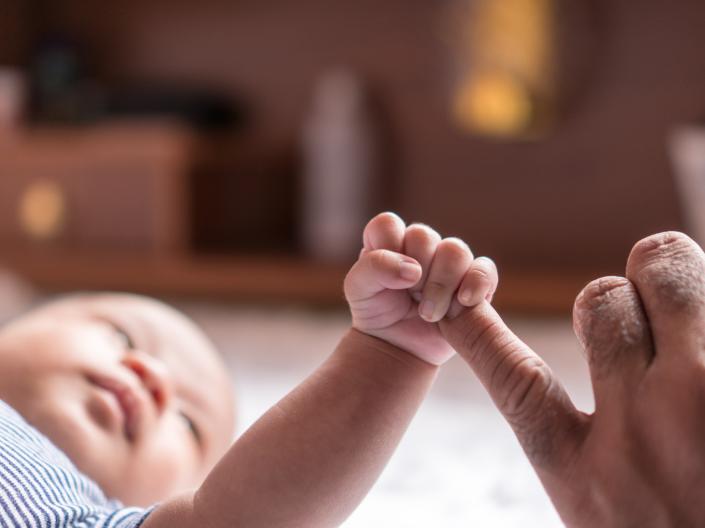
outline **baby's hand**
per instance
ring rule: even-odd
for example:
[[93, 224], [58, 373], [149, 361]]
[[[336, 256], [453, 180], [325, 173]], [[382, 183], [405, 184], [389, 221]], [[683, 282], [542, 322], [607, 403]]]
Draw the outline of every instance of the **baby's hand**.
[[475, 259], [467, 245], [457, 238], [441, 239], [437, 232], [424, 225], [414, 224], [407, 227], [399, 217], [392, 213], [383, 213], [370, 220], [364, 231], [364, 246], [359, 258], [345, 278], [345, 295], [351, 309], [354, 328], [399, 347], [432, 364], [440, 365], [452, 357], [454, 351], [441, 335], [437, 323], [446, 316], [454, 317], [466, 307], [474, 306], [485, 300], [490, 301], [497, 287], [498, 279], [496, 268], [491, 260], [483, 257]]

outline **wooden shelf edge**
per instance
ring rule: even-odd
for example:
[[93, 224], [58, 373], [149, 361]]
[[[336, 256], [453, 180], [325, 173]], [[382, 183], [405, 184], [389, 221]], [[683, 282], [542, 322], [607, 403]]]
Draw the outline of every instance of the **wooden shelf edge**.
[[346, 270], [345, 266], [312, 262], [288, 257], [214, 257], [123, 255], [103, 253], [16, 252], [0, 254], [0, 265], [8, 268], [33, 283], [36, 287], [50, 291], [99, 290], [125, 291], [155, 295], [184, 296], [198, 296], [230, 299], [275, 301], [290, 299], [298, 302], [320, 304], [341, 304], [343, 299], [342, 283]]
[[[198, 297], [240, 301], [299, 303], [313, 305], [344, 306], [343, 281], [349, 265], [324, 263], [288, 256], [158, 256], [47, 251], [0, 252], [0, 266], [8, 268], [23, 277], [42, 290], [53, 292], [84, 290], [125, 291], [159, 296]], [[521, 272], [511, 271], [502, 273], [494, 304], [501, 311], [556, 314], [570, 314], [574, 299], [585, 284], [598, 275], [593, 271], [562, 271], [552, 273]]]

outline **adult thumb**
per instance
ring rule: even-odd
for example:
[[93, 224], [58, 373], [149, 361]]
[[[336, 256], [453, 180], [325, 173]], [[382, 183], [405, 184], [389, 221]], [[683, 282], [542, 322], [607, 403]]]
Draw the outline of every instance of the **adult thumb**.
[[512, 428], [529, 459], [537, 470], [546, 470], [552, 473], [564, 466], [579, 448], [586, 433], [588, 417], [575, 408], [562, 385], [545, 362], [512, 332], [488, 302], [484, 302], [467, 309], [454, 318], [441, 321], [440, 328], [445, 338], [470, 366], [486, 389], [497, 407]]

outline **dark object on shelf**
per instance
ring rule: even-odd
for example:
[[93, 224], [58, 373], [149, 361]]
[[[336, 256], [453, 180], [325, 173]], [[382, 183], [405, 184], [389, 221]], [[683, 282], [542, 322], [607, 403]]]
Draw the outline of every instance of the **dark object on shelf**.
[[110, 90], [105, 96], [105, 117], [122, 117], [141, 118], [172, 117], [177, 118], [200, 130], [217, 130], [241, 128], [246, 125], [247, 117], [246, 105], [204, 89], [194, 88], [180, 88], [176, 83], [172, 86], [147, 84], [142, 86], [138, 85]]
[[242, 129], [246, 123], [248, 115], [246, 104], [235, 98], [222, 95], [210, 89], [185, 85], [179, 81], [154, 83], [149, 81], [136, 82], [116, 87], [106, 86], [97, 79], [84, 60], [85, 50], [69, 39], [58, 37], [46, 38], [39, 47], [32, 62], [31, 74], [32, 94], [32, 117], [35, 122], [70, 125], [94, 123], [103, 120], [119, 118], [140, 119], [174, 118], [201, 131]]
[[82, 116], [87, 113], [87, 107], [93, 107], [92, 98], [87, 93], [91, 90], [85, 85], [86, 76], [85, 67], [80, 47], [69, 39], [57, 36], [43, 38], [34, 54], [30, 70], [32, 118], [38, 121], [60, 123], [74, 123], [80, 121]]

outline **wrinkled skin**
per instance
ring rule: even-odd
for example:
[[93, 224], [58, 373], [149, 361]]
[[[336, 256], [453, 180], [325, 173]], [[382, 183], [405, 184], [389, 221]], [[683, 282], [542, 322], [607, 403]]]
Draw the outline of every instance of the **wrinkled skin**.
[[635, 245], [628, 259], [625, 277], [606, 277], [592, 282], [579, 294], [574, 307], [574, 328], [588, 359], [597, 410], [590, 416], [576, 410], [558, 380], [539, 356], [513, 335], [488, 303], [483, 303], [440, 325], [443, 333], [474, 370], [513, 429], [565, 524], [577, 527], [618, 527], [705, 526], [705, 310], [705, 254], [689, 237], [671, 232], [650, 236]]

